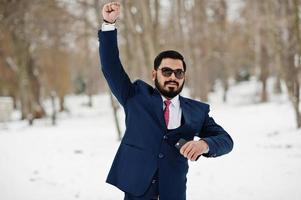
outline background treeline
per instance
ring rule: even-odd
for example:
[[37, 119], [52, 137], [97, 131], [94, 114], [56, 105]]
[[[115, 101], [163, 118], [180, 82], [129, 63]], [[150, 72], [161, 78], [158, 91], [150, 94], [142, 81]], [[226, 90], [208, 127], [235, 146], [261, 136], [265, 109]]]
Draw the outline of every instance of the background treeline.
[[[155, 0], [122, 0], [122, 16], [118, 23], [120, 54], [124, 65], [132, 80], [140, 78], [150, 82], [150, 72], [153, 66], [153, 59], [161, 50], [176, 49], [184, 54], [188, 67], [186, 86], [190, 89], [192, 97], [207, 102], [209, 92], [213, 91], [215, 82], [219, 79], [223, 89], [223, 101], [227, 102], [227, 93], [232, 82], [247, 81], [253, 76], [262, 84], [258, 102], [265, 102], [269, 100], [267, 89], [267, 80], [272, 77], [274, 81], [274, 92], [279, 93], [287, 91], [295, 111], [297, 127], [301, 127], [301, 116], [299, 107], [300, 97], [300, 70], [301, 56], [300, 12], [301, 0], [295, 0]], [[106, 89], [106, 85], [99, 71], [97, 31], [102, 22], [101, 15], [101, 6], [109, 1], [87, 0], [43, 0], [0, 0], [0, 96], [10, 96], [14, 98], [15, 108], [22, 110], [22, 119], [27, 119], [32, 123], [33, 119], [45, 116], [44, 108], [42, 103], [44, 99], [55, 95], [59, 102], [60, 111], [65, 111], [64, 98], [69, 93], [85, 94], [89, 96], [88, 106], [92, 106], [92, 96]], [[118, 109], [118, 105], [111, 96], [112, 104], [115, 114]]]

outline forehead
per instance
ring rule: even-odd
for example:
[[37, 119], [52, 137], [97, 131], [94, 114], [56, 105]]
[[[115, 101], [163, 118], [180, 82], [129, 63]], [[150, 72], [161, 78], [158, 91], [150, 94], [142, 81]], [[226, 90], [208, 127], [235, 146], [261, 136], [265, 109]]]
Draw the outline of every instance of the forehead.
[[165, 58], [163, 60], [162, 58], [161, 65], [159, 66], [164, 67], [168, 67], [172, 69], [183, 69], [183, 64], [182, 60], [179, 59]]

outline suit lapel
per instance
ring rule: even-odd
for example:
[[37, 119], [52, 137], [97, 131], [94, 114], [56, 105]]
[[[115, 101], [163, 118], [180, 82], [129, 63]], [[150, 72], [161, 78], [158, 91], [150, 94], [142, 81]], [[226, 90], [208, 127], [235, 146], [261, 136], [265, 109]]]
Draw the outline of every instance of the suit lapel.
[[180, 105], [182, 110], [182, 114], [185, 120], [185, 124], [189, 126], [190, 124], [191, 126], [192, 117], [193, 109], [190, 108], [189, 104], [186, 99], [181, 96], [179, 97], [180, 103]]
[[158, 121], [159, 124], [165, 129], [167, 129], [165, 123], [165, 121], [163, 111], [163, 101], [161, 96], [158, 90], [156, 89], [155, 88], [152, 96], [152, 108], [150, 109], [153, 109], [156, 115], [156, 117]]

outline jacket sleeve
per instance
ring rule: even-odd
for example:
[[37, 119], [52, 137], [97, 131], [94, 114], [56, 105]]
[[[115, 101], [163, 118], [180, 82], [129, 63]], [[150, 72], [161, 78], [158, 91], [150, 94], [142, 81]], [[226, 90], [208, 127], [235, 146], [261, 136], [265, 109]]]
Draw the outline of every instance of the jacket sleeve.
[[233, 141], [230, 135], [219, 125], [215, 122], [213, 118], [209, 116], [209, 105], [208, 107], [208, 111], [206, 115], [204, 124], [200, 134], [201, 138], [205, 141], [206, 141], [209, 147], [209, 152], [205, 154], [203, 154], [203, 156], [208, 157], [215, 157], [223, 155], [229, 153], [233, 148]]
[[117, 31], [116, 29], [113, 31], [104, 31], [98, 30], [99, 46], [99, 53], [101, 64], [101, 68], [105, 78], [112, 92], [123, 107], [126, 103], [129, 97], [133, 95], [134, 91], [134, 87], [124, 69], [122, 65], [119, 57], [119, 53], [117, 39]]

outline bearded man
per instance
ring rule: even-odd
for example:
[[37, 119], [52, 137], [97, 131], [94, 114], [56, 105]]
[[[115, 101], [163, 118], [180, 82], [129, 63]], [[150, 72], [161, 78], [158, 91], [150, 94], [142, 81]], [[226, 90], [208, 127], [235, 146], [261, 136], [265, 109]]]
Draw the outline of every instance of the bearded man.
[[119, 56], [115, 23], [120, 13], [120, 5], [117, 1], [104, 5], [102, 12], [104, 22], [98, 34], [99, 38], [99, 49], [102, 71], [112, 92], [123, 107], [126, 117], [126, 129], [107, 178], [107, 182], [121, 189], [125, 193], [124, 200], [149, 200], [153, 199], [168, 200], [186, 200], [186, 177], [188, 170], [188, 160], [195, 161], [202, 155], [206, 157], [217, 157], [230, 152], [233, 147], [233, 142], [229, 134], [209, 116], [209, 105], [198, 101], [183, 97], [179, 95], [185, 83], [186, 65], [184, 58], [179, 52], [171, 50], [163, 51], [155, 58], [152, 73], [155, 88], [141, 80], [132, 82], [122, 66]]

